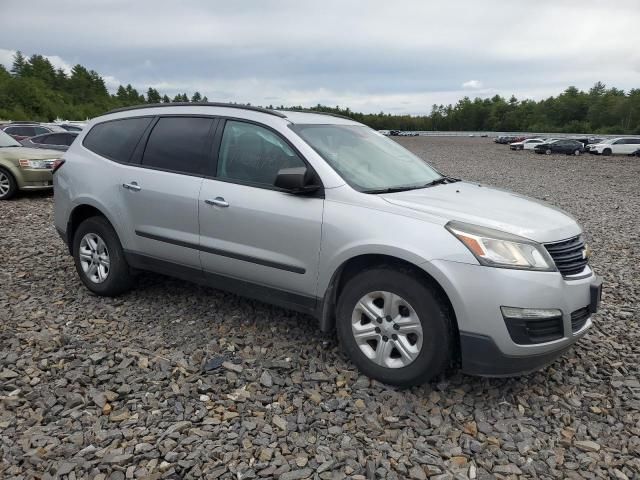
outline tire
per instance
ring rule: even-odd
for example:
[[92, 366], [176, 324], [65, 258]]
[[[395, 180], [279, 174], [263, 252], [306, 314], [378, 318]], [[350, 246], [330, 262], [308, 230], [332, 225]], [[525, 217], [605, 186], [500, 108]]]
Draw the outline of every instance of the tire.
[[577, 149], [573, 152], [575, 156], [579, 156], [581, 155], [581, 151], [578, 149]]
[[[83, 221], [76, 230], [73, 239], [73, 253], [74, 261], [79, 277], [88, 289], [99, 296], [116, 296], [130, 290], [133, 284], [133, 277], [124, 256], [123, 249], [116, 233], [112, 226], [103, 216], [93, 216]], [[105, 248], [101, 250], [101, 242]], [[91, 266], [87, 258], [91, 258]], [[94, 250], [92, 245], [97, 246]], [[92, 265], [96, 266], [95, 270]]]
[[607, 148], [603, 150], [602, 155], [606, 156], [610, 156], [612, 154], [612, 150], [608, 148]]
[[550, 155], [552, 154], [552, 150], [550, 149], [546, 149], [545, 152], [546, 155]]
[[3, 168], [0, 168], [0, 200], [7, 200], [15, 196], [18, 190], [17, 182], [12, 174], [7, 170]]
[[[426, 282], [418, 278], [412, 270], [395, 268], [391, 266], [376, 266], [362, 271], [349, 280], [340, 293], [336, 313], [337, 334], [343, 351], [364, 374], [383, 383], [405, 387], [424, 383], [441, 374], [451, 361], [452, 349], [452, 324], [445, 305], [437, 291]], [[368, 340], [357, 342], [353, 331], [360, 328]], [[389, 365], [382, 365], [369, 357], [375, 357], [378, 351]], [[359, 307], [365, 298], [369, 315]], [[389, 317], [381, 318], [385, 311], [384, 305], [389, 305]], [[396, 346], [411, 354], [402, 356]], [[385, 302], [392, 294], [395, 300]], [[403, 328], [406, 333], [402, 335]]]

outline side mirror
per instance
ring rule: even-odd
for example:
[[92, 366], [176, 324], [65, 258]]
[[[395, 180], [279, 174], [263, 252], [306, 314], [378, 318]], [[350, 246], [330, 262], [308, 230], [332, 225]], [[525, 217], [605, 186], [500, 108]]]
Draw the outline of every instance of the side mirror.
[[280, 169], [275, 180], [274, 185], [293, 194], [302, 194], [311, 193], [317, 191], [321, 186], [313, 182], [313, 173], [305, 167], [297, 167], [295, 168], [288, 168]]

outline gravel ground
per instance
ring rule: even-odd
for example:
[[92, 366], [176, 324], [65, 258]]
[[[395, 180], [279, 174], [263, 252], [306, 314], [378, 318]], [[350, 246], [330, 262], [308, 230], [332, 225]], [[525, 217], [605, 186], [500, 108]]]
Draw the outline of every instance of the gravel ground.
[[640, 207], [640, 161], [628, 158], [540, 156], [527, 152], [514, 152], [481, 138], [403, 138], [398, 141], [432, 161], [444, 173], [506, 188], [549, 201], [573, 213], [583, 225], [594, 250], [592, 265], [605, 279], [604, 304], [590, 333], [569, 353], [542, 371], [513, 379], [480, 379], [453, 372], [437, 383], [402, 391], [363, 378], [339, 351], [334, 337], [319, 333], [314, 319], [203, 287], [150, 274], [141, 275], [137, 290], [116, 299], [96, 298], [81, 286], [70, 259], [52, 226], [52, 198], [45, 194], [30, 194], [0, 205], [0, 478], [234, 478], [324, 479], [335, 478], [640, 478], [640, 401], [639, 342], [640, 252], [637, 217]]

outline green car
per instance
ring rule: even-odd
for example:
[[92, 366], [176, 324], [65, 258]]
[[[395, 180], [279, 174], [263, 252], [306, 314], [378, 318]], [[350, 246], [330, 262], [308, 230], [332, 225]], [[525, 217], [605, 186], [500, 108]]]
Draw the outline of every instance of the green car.
[[10, 136], [4, 132], [0, 130], [0, 200], [6, 200], [12, 197], [20, 190], [44, 190], [53, 188], [52, 170], [62, 152], [52, 150], [34, 149], [24, 147]]

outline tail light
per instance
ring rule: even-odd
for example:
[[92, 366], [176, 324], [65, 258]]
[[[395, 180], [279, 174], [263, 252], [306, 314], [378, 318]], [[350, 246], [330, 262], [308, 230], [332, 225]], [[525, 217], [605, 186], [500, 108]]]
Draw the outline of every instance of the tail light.
[[52, 174], [56, 172], [65, 162], [65, 160], [63, 159], [55, 159], [52, 166]]

